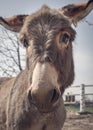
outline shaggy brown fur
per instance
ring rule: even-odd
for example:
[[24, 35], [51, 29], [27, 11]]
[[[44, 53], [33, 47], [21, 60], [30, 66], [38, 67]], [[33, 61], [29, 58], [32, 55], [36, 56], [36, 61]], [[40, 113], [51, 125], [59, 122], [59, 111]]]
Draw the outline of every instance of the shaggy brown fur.
[[31, 15], [21, 15], [6, 19], [0, 17], [0, 24], [4, 26], [4, 27], [8, 29], [16, 32], [20, 32], [20, 40], [26, 48], [27, 52], [26, 69], [19, 74], [16, 78], [7, 79], [5, 80], [1, 79], [0, 82], [0, 130], [61, 130], [63, 126], [65, 119], [66, 114], [65, 111], [62, 95], [65, 89], [70, 85], [71, 85], [74, 79], [74, 69], [73, 60], [72, 47], [72, 43], [75, 37], [76, 32], [74, 30], [71, 26], [73, 22], [75, 24], [87, 15], [93, 8], [93, 1], [87, 2], [75, 5], [75, 4], [69, 6], [69, 5], [59, 10], [51, 9], [47, 6], [43, 6], [39, 11]]

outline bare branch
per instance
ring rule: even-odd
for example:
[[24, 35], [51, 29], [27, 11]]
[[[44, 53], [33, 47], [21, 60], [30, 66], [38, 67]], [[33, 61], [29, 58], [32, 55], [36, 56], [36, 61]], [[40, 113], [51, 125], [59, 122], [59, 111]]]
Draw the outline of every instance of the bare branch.
[[19, 41], [16, 33], [10, 33], [10, 31], [5, 30], [7, 29], [1, 28], [0, 29], [0, 73], [1, 71], [0, 75], [1, 74], [0, 76], [6, 76], [10, 77], [15, 75], [19, 73], [19, 72], [23, 70], [23, 67], [25, 63], [23, 60], [26, 58], [24, 58], [25, 54], [23, 48], [22, 48], [20, 43]]
[[85, 21], [89, 26], [93, 26], [93, 23], [88, 22], [90, 21], [85, 20]]

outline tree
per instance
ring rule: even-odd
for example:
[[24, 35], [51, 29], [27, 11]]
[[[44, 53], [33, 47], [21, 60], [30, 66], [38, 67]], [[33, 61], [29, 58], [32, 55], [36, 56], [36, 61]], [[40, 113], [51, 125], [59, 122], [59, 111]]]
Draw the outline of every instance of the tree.
[[91, 23], [87, 20], [84, 21], [90, 26], [93, 26], [93, 23]]
[[2, 27], [0, 27], [0, 76], [7, 77], [7, 76], [9, 77], [14, 76], [24, 69], [25, 65], [25, 50], [20, 43], [18, 39], [18, 35], [15, 33], [8, 31]]

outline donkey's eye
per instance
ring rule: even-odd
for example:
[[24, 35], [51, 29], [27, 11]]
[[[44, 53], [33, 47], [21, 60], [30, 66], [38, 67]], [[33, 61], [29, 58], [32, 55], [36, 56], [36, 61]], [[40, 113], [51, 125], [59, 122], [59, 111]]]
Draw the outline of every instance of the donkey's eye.
[[25, 38], [21, 38], [20, 40], [23, 45], [23, 46], [27, 48], [29, 45], [29, 40]]
[[59, 39], [59, 43], [63, 43], [66, 44], [68, 43], [70, 38], [69, 34], [65, 33], [63, 34], [61, 34]]
[[23, 43], [24, 45], [24, 47], [28, 47], [29, 46], [29, 42], [28, 39], [24, 39]]
[[23, 45], [23, 46], [27, 48], [29, 45], [29, 40], [24, 34], [20, 34], [22, 35], [19, 35], [19, 39], [20, 41]]

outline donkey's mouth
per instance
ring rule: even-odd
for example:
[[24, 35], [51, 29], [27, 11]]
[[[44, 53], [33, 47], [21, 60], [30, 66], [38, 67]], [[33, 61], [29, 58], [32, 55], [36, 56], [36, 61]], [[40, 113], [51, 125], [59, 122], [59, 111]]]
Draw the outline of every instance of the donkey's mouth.
[[51, 113], [55, 111], [56, 111], [57, 107], [58, 109], [58, 104], [57, 106], [49, 108], [44, 108], [42, 109], [38, 107], [38, 111], [41, 113]]

